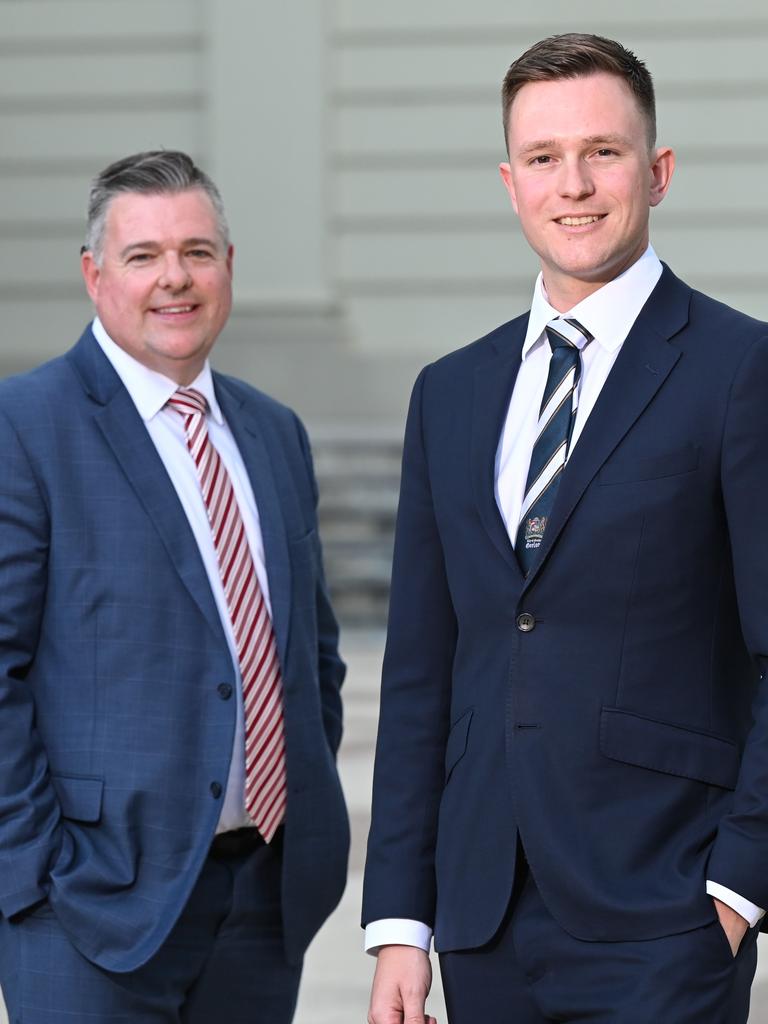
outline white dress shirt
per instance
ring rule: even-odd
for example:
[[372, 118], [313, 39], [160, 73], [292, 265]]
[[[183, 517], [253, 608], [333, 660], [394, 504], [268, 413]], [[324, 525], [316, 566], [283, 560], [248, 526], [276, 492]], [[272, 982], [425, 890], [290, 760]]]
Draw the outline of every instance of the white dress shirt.
[[[130, 395], [173, 484], [197, 543], [231, 655], [237, 697], [236, 724], [231, 762], [217, 833], [253, 825], [245, 810], [244, 797], [245, 764], [242, 684], [234, 635], [222, 583], [207, 512], [192, 458], [187, 447], [183, 417], [165, 404], [178, 387], [177, 383], [137, 361], [111, 339], [97, 316], [92, 325], [93, 335]], [[215, 395], [210, 367], [207, 361], [201, 372], [190, 386], [204, 395], [208, 403], [206, 423], [211, 442], [217, 450], [229, 474], [241, 514], [256, 573], [270, 616], [271, 607], [258, 509], [246, 470], [233, 436], [222, 414]]]
[[[663, 267], [650, 245], [643, 255], [622, 274], [593, 293], [563, 314], [549, 304], [541, 272], [537, 277], [519, 368], [497, 450], [495, 464], [495, 497], [513, 547], [516, 540], [533, 446], [536, 439], [539, 413], [546, 382], [551, 351], [544, 329], [549, 321], [559, 316], [573, 317], [592, 334], [594, 339], [582, 351], [582, 369], [577, 390], [577, 406], [570, 448], [574, 448], [626, 338], [661, 276]], [[369, 923], [365, 932], [365, 949], [374, 954], [385, 944], [413, 945], [429, 951], [432, 935], [431, 929], [422, 923], [405, 919], [384, 919]], [[707, 881], [707, 892], [729, 905], [754, 926], [765, 912], [718, 883]]]

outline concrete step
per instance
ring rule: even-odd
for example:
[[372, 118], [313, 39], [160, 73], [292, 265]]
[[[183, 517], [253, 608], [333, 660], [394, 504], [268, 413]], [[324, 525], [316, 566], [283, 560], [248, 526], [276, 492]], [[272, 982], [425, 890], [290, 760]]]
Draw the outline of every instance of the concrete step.
[[326, 573], [335, 609], [342, 623], [360, 626], [382, 626], [386, 619], [395, 520], [397, 507], [401, 452], [401, 439], [398, 431], [386, 427], [357, 424], [353, 430], [347, 424], [313, 431], [313, 454], [320, 496], [318, 510]]

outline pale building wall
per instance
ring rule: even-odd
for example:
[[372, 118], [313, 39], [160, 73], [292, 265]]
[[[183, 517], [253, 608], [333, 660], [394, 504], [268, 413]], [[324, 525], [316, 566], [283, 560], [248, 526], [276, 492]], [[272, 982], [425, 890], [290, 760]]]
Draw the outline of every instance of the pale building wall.
[[78, 0], [3, 0], [0, 4], [0, 321], [2, 325], [2, 369], [31, 364], [63, 350], [78, 334], [90, 314], [79, 277], [78, 249], [82, 242], [86, 196], [90, 177], [110, 160], [134, 149], [164, 146], [184, 148], [203, 159], [204, 153], [203, 112], [207, 96], [199, 72], [204, 45], [203, 28], [196, 0], [163, 3]]
[[765, 258], [768, 164], [768, 10], [756, 0], [735, 0], [726, 6], [689, 0], [628, 5], [589, 0], [575, 19], [572, 4], [555, 0], [526, 12], [504, 0], [296, 0], [280, 5], [234, 0], [0, 0], [0, 373], [33, 364], [66, 348], [91, 313], [81, 288], [77, 260], [88, 180], [107, 161], [137, 149], [161, 146], [187, 148], [222, 184], [236, 244], [236, 308], [217, 361], [294, 403], [311, 421], [400, 422], [411, 379], [422, 362], [472, 339], [526, 308], [535, 267], [498, 180], [496, 166], [504, 155], [498, 108], [498, 85], [509, 62], [535, 39], [552, 32], [580, 29], [617, 36], [647, 60], [658, 85], [660, 139], [677, 147], [679, 163], [671, 194], [652, 218], [656, 249], [686, 280], [760, 317], [768, 318]]

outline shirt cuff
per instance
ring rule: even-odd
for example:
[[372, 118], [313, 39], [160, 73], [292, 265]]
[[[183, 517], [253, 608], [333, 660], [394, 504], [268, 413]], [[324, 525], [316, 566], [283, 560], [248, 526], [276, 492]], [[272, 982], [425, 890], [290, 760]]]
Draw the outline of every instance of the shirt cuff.
[[715, 882], [707, 880], [706, 885], [706, 890], [709, 895], [716, 898], [730, 907], [744, 918], [751, 928], [757, 925], [765, 915], [765, 911], [731, 890]]
[[372, 955], [377, 955], [382, 946], [391, 944], [412, 946], [417, 947], [428, 953], [431, 945], [432, 931], [428, 926], [418, 921], [407, 919], [382, 919], [367, 924], [365, 931], [365, 951]]

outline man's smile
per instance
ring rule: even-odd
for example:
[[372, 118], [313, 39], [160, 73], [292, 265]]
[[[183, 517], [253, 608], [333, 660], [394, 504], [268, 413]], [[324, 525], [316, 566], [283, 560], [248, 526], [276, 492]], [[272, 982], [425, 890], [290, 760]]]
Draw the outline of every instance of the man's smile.
[[153, 315], [165, 317], [172, 319], [179, 319], [189, 317], [195, 314], [201, 307], [199, 304], [178, 304], [158, 307], [153, 307], [149, 310]]
[[588, 215], [575, 216], [567, 215], [554, 219], [559, 225], [570, 227], [577, 227], [586, 226], [603, 220], [608, 214], [592, 214]]

